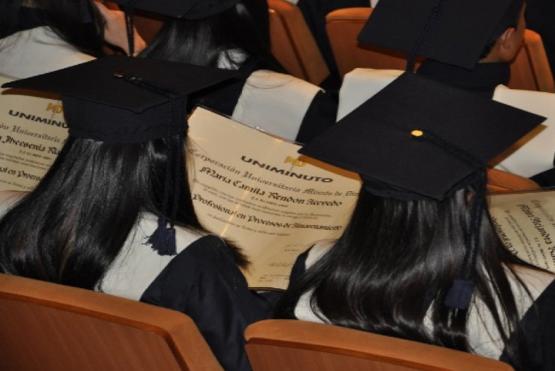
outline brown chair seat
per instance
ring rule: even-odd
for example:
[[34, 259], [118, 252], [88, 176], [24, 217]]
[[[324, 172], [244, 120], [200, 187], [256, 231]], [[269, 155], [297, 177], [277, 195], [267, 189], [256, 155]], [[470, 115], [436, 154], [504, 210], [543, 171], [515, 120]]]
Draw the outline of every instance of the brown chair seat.
[[340, 327], [293, 320], [267, 320], [250, 325], [245, 332], [247, 352], [254, 371], [291, 371], [295, 370], [312, 371], [344, 370], [355, 371], [407, 371], [411, 370], [456, 371], [507, 371], [514, 370], [508, 365], [498, 361], [467, 353], [430, 345]]
[[214, 356], [192, 320], [182, 313], [146, 304], [86, 290], [19, 277], [0, 274], [0, 369], [8, 371], [57, 371], [64, 370], [97, 371], [208, 370], [223, 370]]
[[488, 185], [487, 183], [488, 192], [493, 193], [501, 193], [523, 191], [536, 191], [542, 188], [532, 180], [521, 176], [497, 169], [488, 169]]

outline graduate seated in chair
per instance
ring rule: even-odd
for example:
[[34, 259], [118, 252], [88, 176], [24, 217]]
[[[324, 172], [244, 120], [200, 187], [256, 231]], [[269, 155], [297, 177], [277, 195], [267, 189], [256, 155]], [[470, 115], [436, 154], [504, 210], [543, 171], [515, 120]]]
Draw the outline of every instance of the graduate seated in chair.
[[555, 286], [553, 275], [527, 265], [512, 255], [499, 240], [487, 210], [485, 169], [488, 160], [542, 122], [543, 118], [407, 72], [346, 117], [335, 126], [303, 147], [300, 153], [360, 174], [363, 184], [352, 219], [339, 240], [318, 243], [298, 259], [292, 271], [290, 286], [278, 306], [276, 314], [280, 317], [328, 323], [462, 350], [505, 361], [520, 370], [552, 370], [555, 365], [553, 349], [555, 345]]
[[[105, 54], [104, 47], [108, 44], [128, 53], [128, 44], [123, 11], [110, 9], [97, 0], [15, 0], [2, 3], [2, 12], [0, 16], [0, 74], [10, 78], [24, 78], [86, 62]], [[135, 31], [134, 37], [137, 48], [144, 49], [144, 42]]]
[[359, 37], [360, 43], [378, 46], [406, 53], [408, 61], [406, 70], [413, 71], [418, 57], [425, 58], [416, 73], [431, 79], [461, 88], [524, 109], [529, 110], [548, 117], [545, 128], [518, 145], [518, 150], [513, 149], [498, 160], [500, 169], [533, 179], [544, 186], [555, 186], [555, 119], [552, 108], [555, 104], [555, 95], [532, 91], [510, 90], [505, 86], [510, 78], [510, 65], [521, 47], [526, 26], [524, 16], [526, 8], [526, 0], [458, 1], [439, 1], [431, 0], [408, 2], [401, 0], [387, 0], [379, 3]]
[[[247, 125], [260, 128], [270, 133], [292, 140], [303, 142], [313, 137], [335, 123], [337, 106], [336, 98], [314, 85], [284, 73], [280, 65], [271, 54], [269, 27], [269, 10], [265, 0], [226, 0], [215, 2], [200, 0], [176, 0], [162, 3], [156, 0], [141, 0], [133, 2], [131, 11], [135, 9], [152, 13], [164, 20], [164, 26], [139, 56], [231, 70], [239, 70], [242, 78], [233, 83], [218, 87], [195, 97], [195, 103], [207, 107]], [[115, 0], [124, 5], [128, 2]]]
[[247, 283], [238, 267], [246, 263], [242, 255], [219, 238], [206, 232], [197, 220], [191, 199], [184, 154], [187, 129], [185, 108], [188, 95], [231, 78], [234, 72], [168, 62], [122, 57], [104, 58], [55, 72], [9, 83], [3, 86], [59, 93], [61, 97], [70, 134], [55, 162], [34, 191], [24, 194], [2, 193], [0, 206], [4, 215], [0, 221], [0, 272], [29, 277], [103, 292], [153, 304], [184, 312], [193, 319], [224, 368], [231, 370], [249, 370], [250, 366], [243, 350], [243, 330], [250, 323], [266, 317], [269, 311], [265, 302], [248, 290]]

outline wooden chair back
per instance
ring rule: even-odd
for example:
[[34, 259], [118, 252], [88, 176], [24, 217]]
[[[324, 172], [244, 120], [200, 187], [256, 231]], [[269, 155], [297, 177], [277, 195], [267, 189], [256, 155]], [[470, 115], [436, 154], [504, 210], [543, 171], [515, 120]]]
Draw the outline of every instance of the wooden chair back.
[[267, 320], [250, 325], [246, 330], [247, 352], [254, 371], [287, 371], [291, 370], [316, 371], [338, 370], [361, 371], [412, 371], [417, 370], [442, 371], [509, 371], [513, 369], [505, 363], [471, 354], [440, 347], [340, 327], [293, 320]]
[[487, 175], [488, 179], [487, 189], [489, 193], [501, 193], [523, 191], [531, 191], [540, 190], [541, 188], [537, 183], [530, 179], [521, 176], [497, 169], [488, 169]]
[[524, 43], [519, 53], [511, 66], [511, 79], [508, 86], [515, 89], [532, 90], [555, 93], [555, 85], [552, 72], [549, 63], [541, 36], [537, 33], [531, 30], [525, 30]]
[[173, 371], [194, 370], [223, 370], [214, 356], [192, 320], [184, 314], [170, 310], [91, 291], [19, 277], [0, 274], [0, 365], [3, 370], [18, 371], [38, 370], [45, 371], [73, 370], [88, 371], [140, 371], [163, 370]]
[[406, 60], [402, 54], [398, 54], [378, 48], [370, 47], [361, 47], [358, 43], [357, 39], [360, 32], [370, 16], [373, 10], [372, 8], [344, 8], [330, 12], [326, 17], [326, 29], [335, 60], [341, 77], [347, 73], [358, 67], [364, 68], [381, 69], [391, 69], [404, 70], [406, 65]]
[[270, 32], [272, 48], [272, 53], [289, 73], [297, 77], [312, 83], [318, 86], [329, 74], [329, 69], [318, 47], [314, 38], [307, 25], [300, 9], [295, 5], [285, 0], [268, 0], [270, 12]]
[[[327, 32], [337, 65], [341, 76], [358, 67], [378, 69], [393, 69], [404, 70], [406, 63], [403, 55], [369, 46], [358, 45], [357, 38], [364, 25], [372, 13], [372, 8], [346, 8], [331, 12], [326, 16]], [[516, 89], [532, 90], [550, 92], [555, 92], [554, 80], [541, 38], [538, 34], [530, 30], [525, 30], [524, 45], [511, 66], [511, 78], [508, 87]]]

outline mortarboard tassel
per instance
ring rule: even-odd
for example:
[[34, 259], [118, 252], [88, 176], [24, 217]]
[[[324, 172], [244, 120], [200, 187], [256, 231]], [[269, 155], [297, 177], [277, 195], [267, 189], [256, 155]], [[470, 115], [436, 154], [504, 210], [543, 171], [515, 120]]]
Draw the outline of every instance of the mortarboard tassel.
[[[176, 180], [180, 173], [179, 169], [182, 164], [179, 159], [175, 159], [175, 167], [173, 170], [170, 165], [171, 160], [168, 158], [166, 162], [166, 169], [164, 185], [164, 189], [161, 213], [158, 218], [158, 227], [149, 238], [146, 244], [151, 244], [151, 248], [159, 253], [159, 255], [177, 255], [174, 221], [177, 216], [177, 196], [179, 192], [179, 182]], [[186, 114], [187, 99], [169, 90], [146, 81], [140, 77], [122, 72], [114, 73], [114, 77], [128, 82], [165, 97], [171, 100], [172, 120], [177, 123], [185, 120]], [[168, 205], [170, 201], [170, 186], [172, 169], [174, 174], [173, 189], [173, 193], [169, 224], [166, 215], [168, 211]], [[180, 143], [184, 143], [184, 134], [180, 133]], [[184, 131], [188, 124], [185, 121]]]
[[135, 40], [134, 36], [135, 32], [134, 27], [134, 20], [133, 18], [134, 12], [133, 8], [128, 8], [130, 9], [125, 9], [125, 18], [126, 30], [128, 45], [128, 54], [131, 58], [135, 56]]
[[470, 218], [470, 225], [465, 234], [465, 242], [466, 248], [465, 257], [460, 278], [454, 280], [452, 285], [449, 289], [445, 298], [444, 303], [448, 308], [463, 310], [468, 308], [472, 299], [475, 287], [474, 283], [471, 278], [476, 262], [479, 245], [479, 237], [483, 211], [485, 206], [483, 199], [485, 195], [485, 188], [487, 183], [485, 170], [480, 161], [469, 154], [464, 150], [429, 131], [417, 130], [412, 130], [411, 135], [417, 140], [425, 140], [441, 148], [447, 153], [452, 155], [467, 163], [471, 166], [476, 166], [481, 168], [478, 181]]
[[175, 229], [173, 225], [168, 226], [168, 223], [166, 217], [162, 216], [158, 218], [158, 226], [157, 228], [147, 241], [148, 244], [151, 244], [151, 248], [157, 252], [160, 256], [169, 255], [177, 255], [175, 233]]
[[467, 248], [462, 275], [464, 278], [454, 280], [453, 284], [447, 294], [444, 303], [448, 308], [463, 310], [469, 308], [475, 287], [474, 283], [470, 278], [476, 263], [479, 246], [479, 237], [483, 212], [485, 205], [482, 198], [485, 196], [486, 178], [485, 170], [481, 171], [476, 193], [474, 197], [474, 202], [471, 215], [471, 225], [466, 240]]
[[448, 307], [454, 309], [458, 309], [462, 310], [468, 308], [470, 304], [474, 290], [474, 283], [469, 280], [456, 279], [453, 283], [448, 292], [445, 299], [444, 304]]

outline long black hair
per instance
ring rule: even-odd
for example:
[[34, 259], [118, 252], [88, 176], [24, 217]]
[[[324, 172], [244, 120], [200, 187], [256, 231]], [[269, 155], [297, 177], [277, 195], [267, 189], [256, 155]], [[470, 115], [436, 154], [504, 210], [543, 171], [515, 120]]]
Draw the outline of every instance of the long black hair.
[[[178, 136], [136, 144], [109, 144], [89, 139], [68, 138], [57, 159], [34, 191], [28, 194], [0, 220], [0, 269], [7, 273], [91, 289], [99, 282], [122, 248], [140, 213], [144, 211], [160, 215], [171, 216], [170, 204], [164, 211], [162, 198], [166, 177], [166, 169], [170, 169], [170, 189], [177, 189], [176, 200], [178, 207], [175, 224], [195, 230], [203, 231], [194, 211], [184, 161], [183, 140]], [[174, 175], [178, 167], [179, 174]]]
[[[292, 283], [276, 309], [277, 317], [294, 318], [294, 309], [301, 295], [313, 289], [310, 304], [314, 312], [324, 320], [342, 326], [444, 346], [471, 352], [466, 329], [469, 310], [451, 309], [444, 304], [448, 292], [465, 261], [467, 246], [465, 239], [470, 223], [472, 198], [477, 197], [476, 189], [469, 186], [441, 202], [430, 200], [404, 201], [374, 196], [363, 189], [349, 225], [341, 237], [325, 255], [306, 271], [300, 280]], [[471, 275], [476, 286], [475, 296], [484, 302], [491, 313], [509, 355], [515, 364], [522, 364], [526, 356], [515, 338], [508, 340], [518, 327], [519, 317], [515, 300], [507, 275], [511, 273], [520, 284], [524, 285], [511, 268], [511, 264], [522, 263], [505, 249], [493, 227], [487, 210], [484, 210], [480, 230], [480, 247]], [[428, 314], [434, 328], [427, 328], [424, 319]]]
[[269, 26], [269, 13], [267, 4], [265, 0], [241, 0], [234, 6], [220, 13], [204, 18], [194, 20], [180, 19], [167, 19], [162, 28], [147, 48], [142, 52], [140, 56], [206, 66], [217, 67], [222, 58], [226, 60], [230, 68], [239, 68], [246, 58], [256, 58], [264, 68], [282, 70], [279, 64], [271, 54]]
[[30, 0], [27, 5], [21, 0], [1, 0], [2, 12], [0, 16], [0, 37], [6, 37], [13, 33], [38, 26], [48, 26], [64, 40], [83, 52], [98, 57], [103, 55], [104, 30], [105, 20], [94, 5], [92, 0]]

